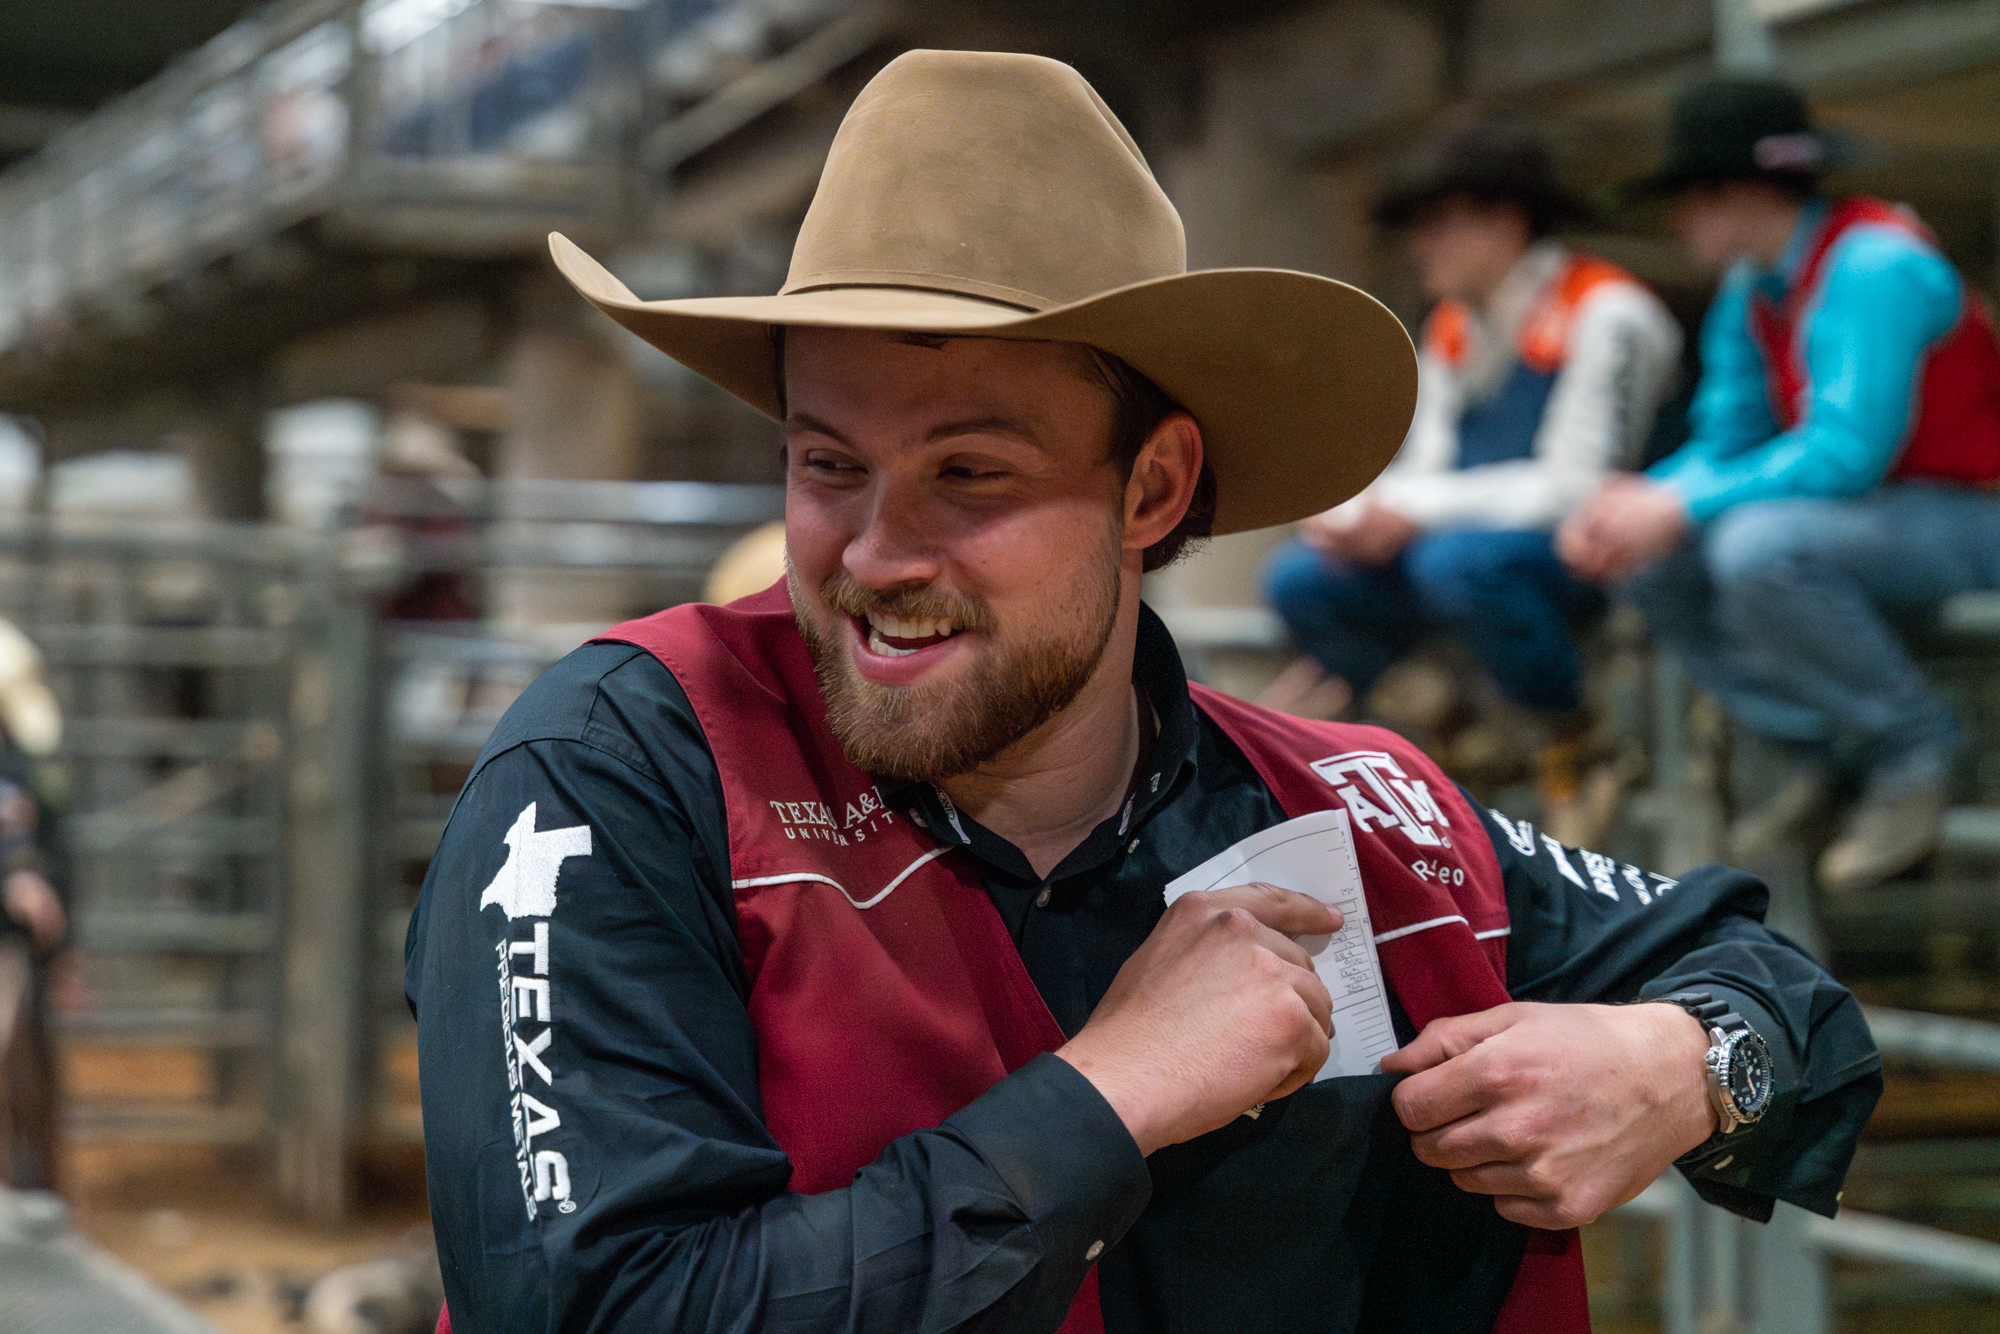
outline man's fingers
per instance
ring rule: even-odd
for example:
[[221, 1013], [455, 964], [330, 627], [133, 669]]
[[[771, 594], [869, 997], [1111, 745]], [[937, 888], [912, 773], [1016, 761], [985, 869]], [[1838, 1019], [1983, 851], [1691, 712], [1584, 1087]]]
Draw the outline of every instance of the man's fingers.
[[1457, 1188], [1468, 1193], [1514, 1197], [1526, 1200], [1540, 1200], [1546, 1202], [1552, 1198], [1553, 1192], [1543, 1183], [1537, 1182], [1525, 1166], [1515, 1163], [1488, 1162], [1450, 1170], [1450, 1175]]
[[[1321, 1032], [1330, 1037], [1332, 1030], [1332, 1003], [1328, 989], [1308, 963], [1294, 983], [1294, 990], [1298, 993]], [[1324, 1063], [1325, 1053], [1323, 1049], [1320, 1057], [1313, 1065], [1314, 1073]]]
[[1245, 909], [1263, 925], [1286, 936], [1327, 934], [1339, 930], [1343, 922], [1342, 916], [1337, 910], [1309, 896], [1260, 882], [1252, 883], [1208, 892], [1209, 903], [1216, 908], [1237, 907]]
[[1476, 1112], [1432, 1129], [1413, 1133], [1411, 1139], [1414, 1155], [1426, 1165], [1452, 1171], [1472, 1168], [1491, 1163], [1506, 1163], [1516, 1161], [1523, 1156], [1523, 1148], [1506, 1142], [1491, 1126], [1491, 1117]]
[[1427, 1025], [1413, 1042], [1383, 1058], [1382, 1067], [1386, 1073], [1413, 1074], [1430, 1069], [1466, 1052], [1519, 1020], [1519, 1013], [1510, 1005], [1503, 1005], [1486, 1011], [1438, 1019]]
[[[1324, 1010], [1312, 1003], [1301, 987], [1302, 999], [1306, 999], [1320, 1030], [1315, 1041], [1309, 1040], [1304, 1057], [1288, 1076], [1269, 1094], [1267, 1100], [1285, 1097], [1303, 1087], [1314, 1079], [1330, 1055], [1331, 1041], [1330, 997]], [[1325, 996], [1324, 986], [1317, 986], [1321, 996]]]
[[1465, 1192], [1493, 1196], [1495, 1210], [1510, 1221], [1545, 1230], [1563, 1230], [1593, 1222], [1617, 1202], [1586, 1192], [1558, 1190], [1535, 1180], [1530, 1174], [1508, 1164], [1451, 1173], [1455, 1183]]
[[1310, 972], [1313, 966], [1311, 956], [1301, 944], [1290, 936], [1260, 925], [1256, 928], [1258, 941], [1265, 948], [1296, 968]]
[[1491, 1092], [1483, 1082], [1474, 1078], [1460, 1066], [1449, 1064], [1443, 1068], [1413, 1075], [1396, 1086], [1391, 1095], [1392, 1105], [1404, 1127], [1414, 1135], [1432, 1131], [1486, 1110], [1491, 1100]]
[[1480, 1045], [1520, 1020], [1522, 1012], [1511, 1004], [1475, 1014], [1433, 1021], [1410, 1045], [1382, 1059], [1384, 1072], [1409, 1074], [1391, 1093], [1393, 1107], [1406, 1128], [1415, 1134], [1432, 1131], [1487, 1109], [1497, 1095], [1490, 1063], [1475, 1054]]
[[1556, 1202], [1528, 1197], [1502, 1195], [1494, 1197], [1495, 1211], [1509, 1221], [1526, 1226], [1549, 1231], [1563, 1231], [1594, 1219], [1573, 1217]]

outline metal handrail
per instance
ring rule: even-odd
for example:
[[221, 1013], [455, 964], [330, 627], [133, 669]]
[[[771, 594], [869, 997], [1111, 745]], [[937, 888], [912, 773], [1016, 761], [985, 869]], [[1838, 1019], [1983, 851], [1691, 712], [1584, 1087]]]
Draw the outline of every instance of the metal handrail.
[[[1750, 1264], [1756, 1286], [1773, 1288], [1756, 1299], [1790, 1301], [1774, 1329], [1818, 1332], [1832, 1329], [1824, 1264], [1829, 1257], [1915, 1269], [1970, 1289], [2000, 1293], [2000, 1244], [1876, 1214], [1846, 1210], [1831, 1219], [1810, 1215], [1783, 1204], [1764, 1234], [1752, 1238], [1741, 1233], [1742, 1221], [1703, 1204], [1692, 1187], [1671, 1170], [1611, 1215], [1659, 1223], [1667, 1231], [1664, 1260], [1659, 1277], [1662, 1315], [1672, 1334], [1723, 1326], [1738, 1327], [1739, 1265]], [[2000, 1070], [2000, 1025], [1948, 1016], [1876, 1007], [1863, 1008], [1884, 1056], [1951, 1068], [1986, 1071]]]
[[1863, 1010], [1882, 1055], [1959, 1069], [1983, 1071], [2000, 1071], [2000, 1024], [1942, 1015], [1870, 1006]]
[[[662, 0], [540, 0], [548, 10], [569, 10], [574, 23], [548, 32], [501, 0], [283, 0], [244, 19], [108, 108], [58, 134], [42, 153], [0, 174], [0, 356], [99, 316], [127, 323], [147, 292], [231, 254], [252, 251], [307, 220], [321, 222], [342, 241], [441, 255], [485, 257], [531, 253], [551, 226], [616, 234], [637, 214], [631, 192], [652, 187], [675, 163], [724, 139], [877, 45], [888, 31], [891, 13], [877, 0], [850, 9], [846, 0], [789, 6], [781, 23], [757, 0], [732, 0], [722, 7], [790, 45], [656, 126], [661, 98], [643, 95], [645, 56], [633, 33], [664, 34], [674, 10]], [[586, 127], [560, 147], [536, 147], [517, 138], [521, 126], [562, 107], [573, 110]], [[475, 30], [520, 37], [521, 48], [497, 68], [456, 60]], [[720, 75], [744, 53], [702, 50], [698, 30], [662, 48]], [[404, 49], [420, 41], [440, 43], [449, 73], [439, 78], [430, 57]], [[646, 11], [627, 30], [618, 11]]]

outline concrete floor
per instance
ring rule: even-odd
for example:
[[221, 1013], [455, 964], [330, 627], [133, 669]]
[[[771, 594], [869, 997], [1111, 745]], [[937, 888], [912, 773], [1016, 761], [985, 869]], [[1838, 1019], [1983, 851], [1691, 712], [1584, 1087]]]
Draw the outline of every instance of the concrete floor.
[[[356, 1218], [341, 1227], [315, 1227], [284, 1216], [275, 1206], [255, 1154], [204, 1146], [107, 1144], [69, 1146], [63, 1185], [78, 1230], [229, 1334], [299, 1334], [298, 1305], [308, 1284], [333, 1268], [430, 1243], [420, 1150], [374, 1156], [363, 1165]], [[157, 1049], [73, 1051], [66, 1065], [71, 1093], [101, 1099], [106, 1089], [150, 1087], [156, 1096], [187, 1081], [188, 1054]]]

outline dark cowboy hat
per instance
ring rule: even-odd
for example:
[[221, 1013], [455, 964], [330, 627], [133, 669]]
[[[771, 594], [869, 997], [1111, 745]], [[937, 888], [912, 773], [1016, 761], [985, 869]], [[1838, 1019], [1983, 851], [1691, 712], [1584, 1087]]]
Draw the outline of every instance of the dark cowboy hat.
[[1540, 231], [1561, 223], [1587, 220], [1590, 209], [1560, 184], [1546, 146], [1532, 131], [1515, 123], [1489, 120], [1464, 123], [1442, 135], [1406, 162], [1373, 210], [1376, 222], [1389, 227], [1404, 227], [1429, 205], [1456, 194], [1479, 200], [1520, 203]]
[[1640, 198], [1671, 193], [1694, 184], [1734, 180], [1763, 180], [1794, 187], [1810, 188], [1824, 172], [1843, 163], [1848, 155], [1844, 141], [1813, 126], [1804, 94], [1794, 87], [1776, 79], [1735, 77], [1709, 80], [1684, 90], [1674, 103], [1666, 161], [1652, 173], [1626, 186], [1627, 197]]

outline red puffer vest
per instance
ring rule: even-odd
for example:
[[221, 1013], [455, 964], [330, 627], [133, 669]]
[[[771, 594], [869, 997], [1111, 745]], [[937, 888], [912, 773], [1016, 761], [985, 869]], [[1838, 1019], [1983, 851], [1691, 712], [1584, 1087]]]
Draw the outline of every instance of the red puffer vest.
[[[2000, 346], [1992, 316], [1980, 295], [1961, 280], [1962, 308], [1956, 323], [1927, 351], [1910, 417], [1910, 431], [1887, 476], [1891, 480], [1939, 480], [1992, 489], [2000, 482]], [[1758, 294], [1750, 306], [1751, 332], [1762, 356], [1773, 415], [1783, 431], [1797, 427], [1813, 391], [1804, 354], [1804, 318], [1816, 302], [1831, 249], [1849, 229], [1863, 225], [1891, 227], [1935, 247], [1935, 238], [1909, 210], [1866, 196], [1837, 201], [1810, 242], [1797, 277], [1780, 303]]]
[[[782, 585], [724, 608], [694, 603], [615, 627], [595, 642], [627, 642], [655, 654], [686, 690], [717, 763], [727, 812], [730, 870], [760, 1061], [760, 1091], [768, 1130], [793, 1162], [792, 1190], [811, 1194], [843, 1187], [897, 1137], [941, 1123], [1022, 1065], [1064, 1043], [971, 862], [885, 803], [870, 776], [851, 765], [828, 727], [817, 681]], [[1331, 807], [1349, 810], [1384, 975], [1414, 1023], [1502, 1005], [1507, 915], [1497, 862], [1477, 815], [1421, 752], [1382, 730], [1309, 722], [1259, 709], [1194, 686], [1195, 704], [1242, 749], [1291, 817]], [[1534, 1233], [1495, 1330], [1511, 1334], [1584, 1334], [1589, 1328], [1579, 1242], [1572, 1233]], [[1061, 1328], [1062, 1334], [1104, 1334], [1093, 1268]]]

